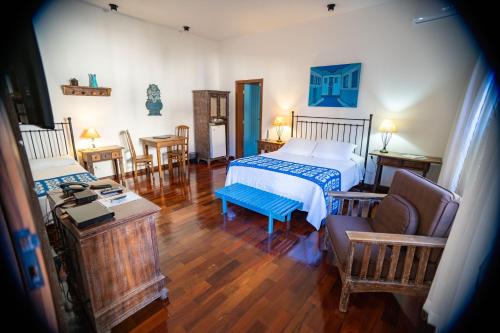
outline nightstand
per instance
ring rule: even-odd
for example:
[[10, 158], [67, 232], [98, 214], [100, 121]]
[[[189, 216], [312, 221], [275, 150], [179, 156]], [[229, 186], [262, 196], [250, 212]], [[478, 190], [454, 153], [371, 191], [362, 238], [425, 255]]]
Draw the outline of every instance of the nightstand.
[[267, 153], [268, 152], [272, 152], [277, 150], [282, 147], [285, 143], [284, 141], [279, 142], [274, 140], [268, 140], [260, 139], [262, 140], [257, 140], [258, 142], [258, 152], [260, 155], [261, 151], [263, 151]]
[[431, 164], [442, 164], [442, 159], [439, 157], [432, 157], [392, 152], [382, 153], [377, 150], [375, 150], [370, 153], [371, 157], [376, 156], [377, 158], [377, 166], [373, 188], [372, 192], [376, 192], [381, 180], [383, 166], [415, 170], [423, 172], [423, 177], [427, 177], [426, 176]]
[[123, 156], [122, 151], [124, 148], [120, 146], [107, 146], [105, 147], [91, 148], [87, 149], [79, 150], [83, 167], [91, 173], [94, 174], [94, 163], [98, 162], [107, 161], [113, 161], [113, 165], [115, 173], [119, 180], [124, 175]]

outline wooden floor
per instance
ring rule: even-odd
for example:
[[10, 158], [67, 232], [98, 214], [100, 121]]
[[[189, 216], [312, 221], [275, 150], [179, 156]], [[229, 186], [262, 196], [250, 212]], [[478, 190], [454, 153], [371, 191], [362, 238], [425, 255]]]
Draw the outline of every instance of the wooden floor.
[[328, 263], [328, 259], [318, 248], [322, 234], [305, 222], [305, 214], [298, 212], [294, 213], [290, 232], [286, 232], [286, 226], [276, 221], [275, 234], [269, 239], [267, 233], [267, 218], [230, 204], [228, 218], [221, 215], [221, 205], [212, 192], [225, 184], [225, 165], [208, 169], [206, 165], [191, 165], [188, 176], [183, 179], [175, 172], [170, 178], [167, 171], [162, 182], [156, 172], [154, 182], [144, 175], [126, 180], [126, 185], [162, 208], [157, 220], [158, 239], [162, 272], [167, 278], [170, 295], [168, 304], [163, 305], [159, 300], [114, 328], [113, 332], [333, 332], [411, 332], [415, 331], [391, 294], [353, 294], [348, 313], [339, 313], [340, 279], [337, 270]]

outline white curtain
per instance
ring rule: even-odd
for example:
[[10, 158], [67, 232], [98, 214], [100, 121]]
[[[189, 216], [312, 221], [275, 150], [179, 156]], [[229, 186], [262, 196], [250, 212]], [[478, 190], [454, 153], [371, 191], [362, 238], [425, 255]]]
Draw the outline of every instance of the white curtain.
[[[445, 332], [461, 314], [477, 287], [480, 271], [484, 265], [493, 246], [498, 224], [495, 219], [498, 211], [497, 190], [500, 186], [498, 164], [498, 91], [492, 73], [485, 72], [481, 75], [476, 65], [461, 112], [457, 119], [455, 130], [450, 139], [450, 144], [460, 146], [447, 148], [445, 171], [449, 173], [440, 178], [441, 183], [453, 188], [463, 196], [439, 266], [423, 309], [428, 313], [428, 322], [436, 327], [436, 332]], [[477, 109], [473, 110], [465, 108], [466, 104]], [[455, 171], [452, 167], [454, 163], [456, 158]], [[460, 137], [468, 142], [461, 142]], [[481, 82], [475, 82], [481, 77]]]
[[488, 69], [484, 60], [481, 56], [476, 63], [460, 110], [457, 114], [454, 127], [449, 138], [446, 151], [444, 155], [442, 168], [438, 180], [438, 184], [455, 192], [458, 183], [463, 164], [465, 160], [479, 116], [481, 112], [487, 90], [487, 81]]

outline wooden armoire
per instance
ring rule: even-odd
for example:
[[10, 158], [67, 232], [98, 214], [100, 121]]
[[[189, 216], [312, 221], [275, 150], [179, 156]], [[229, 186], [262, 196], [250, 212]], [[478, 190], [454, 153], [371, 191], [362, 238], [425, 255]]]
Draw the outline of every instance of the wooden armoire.
[[229, 98], [229, 91], [203, 90], [193, 90], [193, 97], [194, 126], [195, 146], [198, 162], [201, 160], [206, 161], [209, 166], [211, 161], [224, 158], [228, 160], [228, 128]]

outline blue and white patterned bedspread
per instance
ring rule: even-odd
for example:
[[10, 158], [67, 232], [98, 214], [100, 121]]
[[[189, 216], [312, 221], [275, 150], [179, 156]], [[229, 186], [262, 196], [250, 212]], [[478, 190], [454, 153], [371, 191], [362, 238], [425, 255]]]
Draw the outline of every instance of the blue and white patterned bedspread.
[[[298, 177], [308, 180], [318, 185], [323, 191], [325, 197], [325, 201], [328, 211], [328, 191], [341, 191], [341, 174], [338, 170], [329, 168], [308, 165], [271, 158], [258, 155], [238, 159], [230, 162], [229, 168], [233, 166], [241, 166], [268, 170]], [[338, 200], [334, 200], [332, 204], [332, 212], [336, 213], [339, 204]]]
[[47, 192], [58, 189], [60, 189], [59, 184], [67, 182], [82, 182], [86, 183], [91, 182], [97, 180], [97, 178], [93, 174], [86, 172], [81, 173], [66, 175], [48, 179], [39, 180], [35, 181], [35, 191], [38, 197], [42, 197], [47, 195]]

